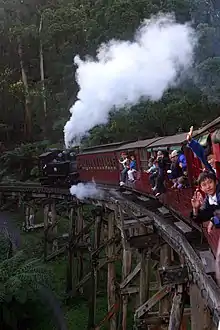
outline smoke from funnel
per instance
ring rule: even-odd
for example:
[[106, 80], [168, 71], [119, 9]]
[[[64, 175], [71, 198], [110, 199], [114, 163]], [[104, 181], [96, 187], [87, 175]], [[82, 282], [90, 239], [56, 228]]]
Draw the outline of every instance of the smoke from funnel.
[[137, 104], [142, 98], [157, 101], [162, 97], [164, 92], [169, 88], [176, 85], [179, 74], [184, 72], [189, 69], [193, 61], [193, 53], [196, 42], [195, 31], [187, 24], [181, 24], [177, 23], [172, 15], [159, 15], [153, 17], [149, 20], [145, 20], [136, 33], [134, 37], [134, 41], [124, 41], [112, 40], [107, 43], [102, 45], [98, 50], [96, 59], [87, 58], [86, 60], [81, 60], [77, 55], [74, 60], [77, 66], [76, 79], [79, 86], [78, 99], [70, 109], [71, 117], [64, 127], [64, 133], [65, 143], [67, 147], [76, 139], [79, 139], [93, 127], [100, 124], [107, 124], [109, 113], [113, 108], [118, 109], [127, 106], [131, 106]]

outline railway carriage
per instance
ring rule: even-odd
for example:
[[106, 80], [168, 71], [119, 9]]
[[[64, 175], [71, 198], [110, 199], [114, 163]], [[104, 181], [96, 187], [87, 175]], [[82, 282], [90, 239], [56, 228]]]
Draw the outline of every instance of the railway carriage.
[[[211, 142], [212, 150], [213, 154], [216, 162], [215, 161], [216, 171], [217, 177], [220, 178], [220, 140], [213, 141], [214, 135], [216, 135], [220, 136], [217, 132], [220, 132], [220, 117], [219, 117], [201, 129], [197, 131], [195, 138], [199, 140], [205, 140], [207, 144], [209, 140], [210, 144]], [[206, 229], [208, 224], [208, 221], [207, 223], [203, 223], [202, 227], [203, 231], [212, 250], [214, 254], [216, 254], [220, 237], [220, 230], [216, 228], [213, 229], [210, 234], [208, 234]]]
[[118, 147], [124, 144], [124, 142], [118, 142], [120, 143], [115, 143], [98, 146], [91, 147], [83, 150], [83, 152], [78, 155], [77, 159], [77, 163], [79, 175], [82, 182], [86, 182], [91, 181], [94, 179], [96, 183], [99, 183], [113, 185], [117, 185], [119, 181], [119, 173], [120, 173], [118, 160], [116, 151]]
[[[135, 156], [137, 163], [138, 178], [134, 184], [126, 184], [124, 188], [139, 193], [154, 197], [149, 181], [149, 175], [147, 172], [149, 158], [159, 150], [163, 151], [182, 150], [185, 155], [187, 162], [187, 172], [189, 187], [182, 189], [172, 189], [170, 181], [168, 179], [165, 181], [166, 191], [159, 199], [165, 206], [175, 213], [189, 222], [189, 216], [191, 209], [191, 200], [193, 192], [196, 187], [196, 180], [199, 174], [202, 170], [202, 164], [187, 145], [186, 137], [187, 133], [182, 133], [171, 136], [159, 137], [127, 143], [118, 143], [88, 148], [78, 155], [78, 167], [80, 178], [83, 182], [91, 181], [93, 178], [97, 184], [103, 184], [119, 186], [121, 167], [118, 160], [122, 152], [126, 152]], [[218, 177], [220, 177], [220, 143], [215, 144], [210, 140], [220, 125], [220, 117], [201, 129], [194, 132], [194, 138], [198, 140], [204, 146], [211, 143], [212, 151], [215, 157]], [[213, 252], [216, 253], [219, 236], [219, 229], [214, 229], [210, 236], [208, 235], [206, 229], [208, 223], [204, 223], [202, 228]]]

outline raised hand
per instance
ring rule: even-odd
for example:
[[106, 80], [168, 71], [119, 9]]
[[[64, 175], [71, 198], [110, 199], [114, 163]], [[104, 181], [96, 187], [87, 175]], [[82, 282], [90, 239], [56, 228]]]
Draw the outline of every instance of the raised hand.
[[203, 199], [202, 195], [199, 190], [196, 190], [194, 194], [192, 200], [191, 198], [191, 202], [193, 209], [193, 210], [198, 211], [201, 206], [203, 203]]
[[187, 138], [186, 138], [189, 143], [192, 139], [193, 131], [193, 125], [192, 127], [191, 125], [190, 130], [187, 135]]

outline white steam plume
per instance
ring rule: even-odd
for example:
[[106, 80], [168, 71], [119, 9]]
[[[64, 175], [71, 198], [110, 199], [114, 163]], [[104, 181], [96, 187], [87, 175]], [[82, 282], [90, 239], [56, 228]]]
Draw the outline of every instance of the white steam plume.
[[84, 183], [78, 183], [77, 185], [73, 185], [70, 189], [70, 193], [75, 196], [79, 199], [82, 200], [88, 198], [102, 199], [104, 194], [103, 195], [103, 191], [97, 188], [95, 183], [93, 182], [89, 182], [91, 183], [82, 184]]
[[68, 147], [74, 139], [78, 139], [96, 125], [107, 123], [109, 113], [114, 107], [117, 109], [127, 106], [133, 105], [139, 102], [141, 98], [148, 99], [155, 101], [159, 100], [167, 89], [177, 84], [177, 79], [180, 73], [186, 71], [191, 66], [193, 59], [193, 52], [196, 42], [195, 31], [187, 24], [181, 24], [177, 23], [172, 15], [159, 15], [153, 17], [149, 20], [145, 20], [136, 33], [133, 41], [122, 41], [112, 40], [106, 44], [101, 45], [97, 52], [97, 59], [93, 59], [87, 58], [84, 62], [77, 55], [74, 60], [77, 66], [76, 77], [80, 89], [77, 97], [78, 99], [70, 109], [71, 117], [64, 127], [64, 132], [65, 144]]

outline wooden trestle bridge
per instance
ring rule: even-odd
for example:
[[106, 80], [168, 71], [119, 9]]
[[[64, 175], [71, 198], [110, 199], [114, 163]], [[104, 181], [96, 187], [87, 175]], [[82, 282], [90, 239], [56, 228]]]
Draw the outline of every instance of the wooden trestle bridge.
[[[199, 229], [193, 227], [174, 215], [167, 209], [162, 206], [159, 201], [129, 192], [121, 193], [116, 190], [102, 187], [105, 192], [102, 200], [88, 200], [80, 201], [70, 195], [68, 190], [55, 188], [43, 187], [36, 185], [16, 185], [0, 185], [0, 198], [2, 207], [11, 201], [24, 208], [25, 218], [23, 229], [27, 231], [43, 227], [45, 240], [44, 253], [45, 262], [65, 253], [68, 255], [68, 292], [72, 297], [83, 292], [84, 286], [90, 282], [91, 295], [88, 329], [102, 329], [103, 323], [108, 323], [108, 330], [123, 330], [132, 329], [128, 325], [128, 308], [134, 312], [133, 329], [155, 329], [183, 330], [187, 329], [198, 330], [213, 330], [218, 328], [220, 317], [220, 290], [214, 279], [215, 273], [215, 261]], [[96, 313], [96, 298], [102, 269], [107, 267], [107, 281], [106, 294], [108, 302], [108, 311], [104, 320], [97, 320]], [[57, 206], [65, 202], [65, 208], [69, 221], [69, 231], [61, 235], [57, 229], [59, 225]], [[35, 224], [35, 214], [39, 208], [44, 209], [44, 218], [42, 223]], [[86, 205], [93, 205], [93, 217], [86, 220], [84, 210]], [[121, 280], [116, 277], [116, 263], [121, 263]], [[89, 273], [86, 269], [89, 261], [90, 266]]]

